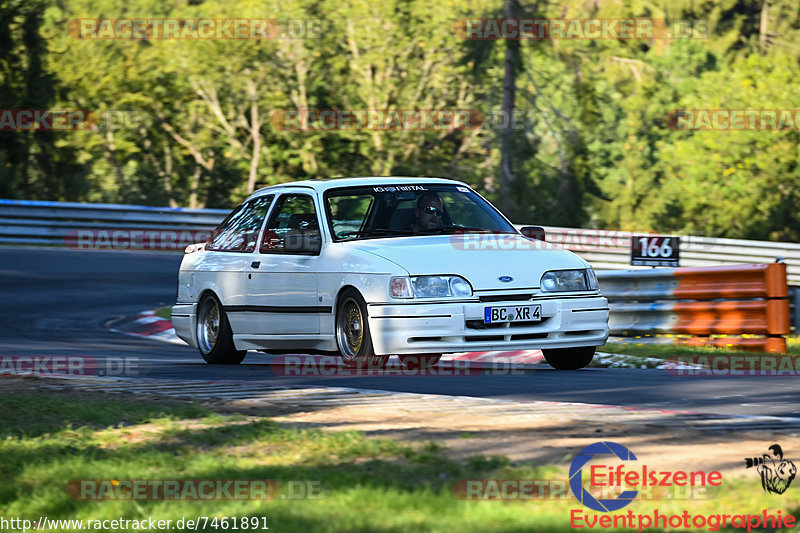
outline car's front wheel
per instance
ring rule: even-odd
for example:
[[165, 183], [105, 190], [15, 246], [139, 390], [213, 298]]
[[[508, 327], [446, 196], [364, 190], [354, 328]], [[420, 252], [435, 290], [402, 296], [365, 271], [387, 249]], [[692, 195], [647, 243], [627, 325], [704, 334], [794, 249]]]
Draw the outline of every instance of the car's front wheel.
[[595, 352], [595, 347], [589, 347], [568, 348], [560, 349], [542, 349], [545, 360], [554, 368], [558, 370], [575, 370], [586, 367], [593, 359]]
[[246, 351], [236, 350], [232, 337], [232, 331], [227, 316], [224, 312], [221, 305], [216, 297], [209, 294], [203, 298], [198, 306], [196, 331], [198, 344], [201, 354], [205, 361], [211, 364], [240, 364], [245, 357]]
[[366, 303], [358, 292], [353, 289], [347, 289], [340, 295], [336, 316], [336, 339], [341, 356], [345, 365], [351, 367], [380, 369], [385, 367], [389, 359], [389, 355], [375, 355], [372, 343], [367, 316]]

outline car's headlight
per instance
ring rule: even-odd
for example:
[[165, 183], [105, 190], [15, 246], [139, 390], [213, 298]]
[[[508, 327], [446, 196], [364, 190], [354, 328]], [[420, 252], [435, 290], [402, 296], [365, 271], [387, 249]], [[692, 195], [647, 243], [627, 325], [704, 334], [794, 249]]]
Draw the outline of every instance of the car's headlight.
[[472, 297], [472, 289], [469, 283], [463, 278], [459, 276], [417, 276], [415, 277], [396, 277], [390, 279], [390, 295], [394, 298], [427, 298], [450, 297]]
[[598, 286], [597, 278], [593, 270], [589, 269], [548, 271], [542, 277], [540, 283], [541, 290], [544, 292], [557, 292], [576, 291], [597, 290]]

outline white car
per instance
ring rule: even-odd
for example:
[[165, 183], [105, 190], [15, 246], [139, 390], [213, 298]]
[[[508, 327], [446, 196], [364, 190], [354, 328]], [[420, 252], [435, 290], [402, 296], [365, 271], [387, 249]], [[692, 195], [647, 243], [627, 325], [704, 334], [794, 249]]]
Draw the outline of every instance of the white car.
[[347, 366], [383, 367], [393, 353], [407, 365], [417, 367], [436, 364], [443, 353], [503, 350], [542, 349], [547, 362], [556, 369], [579, 369], [591, 363], [596, 347], [604, 344], [608, 336], [608, 303], [598, 290], [597, 278], [587, 262], [565, 249], [521, 234], [498, 210], [465, 183], [441, 178], [391, 178], [383, 177], [300, 181], [259, 189], [223, 221], [206, 244], [189, 245], [180, 268], [177, 302], [171, 310], [176, 334], [200, 351], [207, 363], [238, 364], [249, 349], [272, 353], [339, 353]]

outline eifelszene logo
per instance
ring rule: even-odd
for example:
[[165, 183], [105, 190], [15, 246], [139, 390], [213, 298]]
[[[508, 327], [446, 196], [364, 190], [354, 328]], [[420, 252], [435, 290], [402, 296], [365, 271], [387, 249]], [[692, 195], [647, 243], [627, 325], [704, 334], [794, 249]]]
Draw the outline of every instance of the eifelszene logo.
[[757, 471], [761, 477], [762, 487], [765, 492], [772, 493], [783, 494], [794, 479], [798, 469], [792, 461], [784, 459], [783, 452], [781, 446], [777, 444], [773, 444], [768, 449], [772, 451], [772, 454], [763, 454], [762, 457], [746, 458], [746, 468], [756, 467]]
[[[570, 465], [569, 476], [570, 489], [577, 500], [590, 509], [602, 512], [611, 512], [619, 510], [626, 506], [642, 492], [655, 487], [666, 487], [670, 488], [681, 487], [689, 488], [715, 486], [721, 486], [722, 474], [716, 470], [712, 472], [676, 470], [658, 471], [645, 464], [628, 467], [624, 464], [593, 464], [587, 468], [589, 477], [588, 484], [584, 482], [583, 475], [584, 467], [597, 456], [611, 456], [610, 462], [638, 461], [636, 455], [624, 446], [610, 441], [600, 441], [592, 444], [582, 449], [575, 457]], [[588, 489], [621, 491], [616, 498], [596, 498]], [[624, 490], [629, 488], [635, 488], [641, 490]]]

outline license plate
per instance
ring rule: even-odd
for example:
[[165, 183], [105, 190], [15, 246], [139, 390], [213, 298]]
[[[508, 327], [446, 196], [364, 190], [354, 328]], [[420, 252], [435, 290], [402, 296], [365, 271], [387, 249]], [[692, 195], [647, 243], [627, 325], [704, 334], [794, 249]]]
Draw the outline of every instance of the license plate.
[[541, 305], [527, 305], [523, 306], [489, 307], [484, 308], [484, 323], [502, 323], [524, 321], [541, 321]]

